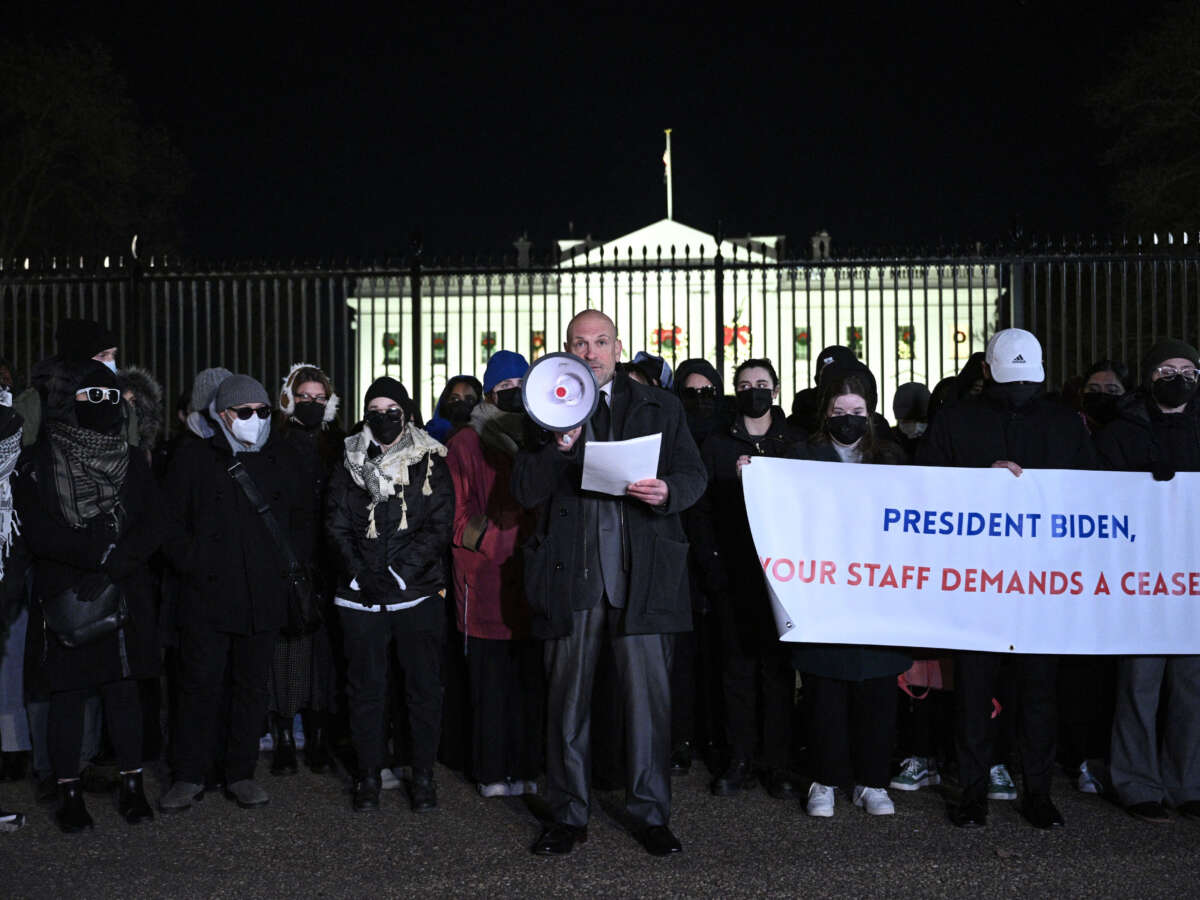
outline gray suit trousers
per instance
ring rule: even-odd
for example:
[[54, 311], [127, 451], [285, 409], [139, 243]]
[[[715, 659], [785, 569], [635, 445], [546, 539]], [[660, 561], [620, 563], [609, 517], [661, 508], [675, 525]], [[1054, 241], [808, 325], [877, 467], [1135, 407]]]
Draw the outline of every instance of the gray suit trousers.
[[624, 717], [626, 774], [626, 812], [636, 824], [646, 826], [669, 824], [671, 792], [669, 763], [671, 734], [670, 678], [673, 634], [622, 635], [618, 632], [623, 611], [612, 607], [605, 598], [588, 610], [574, 611], [572, 635], [545, 643], [545, 660], [549, 686], [547, 702], [547, 799], [556, 822], [577, 826], [587, 825], [590, 813], [591, 743], [590, 724], [594, 675], [603, 640], [612, 641]]

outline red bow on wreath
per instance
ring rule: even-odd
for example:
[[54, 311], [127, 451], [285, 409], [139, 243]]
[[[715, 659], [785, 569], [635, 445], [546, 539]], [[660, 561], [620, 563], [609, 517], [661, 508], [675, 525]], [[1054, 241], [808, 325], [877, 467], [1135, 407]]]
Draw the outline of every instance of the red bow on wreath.
[[737, 341], [744, 345], [748, 345], [749, 335], [749, 327], [746, 325], [741, 325], [734, 328], [724, 327], [724, 342], [726, 346], [732, 346], [736, 338]]

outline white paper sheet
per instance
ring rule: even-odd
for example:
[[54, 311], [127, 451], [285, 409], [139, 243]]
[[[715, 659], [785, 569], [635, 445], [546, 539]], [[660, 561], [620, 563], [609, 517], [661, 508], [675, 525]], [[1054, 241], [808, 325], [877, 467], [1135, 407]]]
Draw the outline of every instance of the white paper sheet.
[[585, 490], [621, 496], [625, 494], [627, 486], [631, 483], [645, 479], [656, 478], [661, 442], [661, 432], [651, 435], [620, 441], [599, 442], [588, 441], [584, 449], [584, 464], [581, 487]]

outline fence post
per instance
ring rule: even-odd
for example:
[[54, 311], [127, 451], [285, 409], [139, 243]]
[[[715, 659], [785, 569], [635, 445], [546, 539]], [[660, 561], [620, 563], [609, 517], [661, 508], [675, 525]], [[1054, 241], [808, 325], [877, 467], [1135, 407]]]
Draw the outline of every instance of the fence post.
[[1025, 292], [1025, 263], [1023, 257], [1015, 257], [1010, 264], [1009, 317], [1009, 327], [1018, 328], [1024, 328]]
[[422, 244], [420, 232], [414, 232], [410, 239], [411, 258], [409, 274], [410, 280], [410, 292], [412, 311], [411, 323], [412, 327], [411, 345], [412, 371], [411, 398], [415, 407], [420, 410], [422, 371], [422, 330], [423, 326], [422, 307]]
[[[149, 313], [145, 299], [145, 287], [142, 277], [142, 266], [136, 252], [136, 236], [131, 249], [128, 284], [130, 303], [130, 310], [135, 322], [133, 339], [134, 353], [129, 354], [128, 364], [136, 363], [147, 368], [153, 367], [149, 358], [148, 346], [151, 339], [148, 326]], [[123, 361], [128, 358], [121, 347], [120, 357]], [[123, 343], [128, 335], [121, 334], [119, 338]]]
[[714, 258], [714, 284], [716, 348], [716, 371], [724, 381], [725, 350], [724, 319], [725, 315], [724, 302], [724, 262], [721, 250], [722, 236], [719, 222], [715, 236], [716, 242], [716, 250]]

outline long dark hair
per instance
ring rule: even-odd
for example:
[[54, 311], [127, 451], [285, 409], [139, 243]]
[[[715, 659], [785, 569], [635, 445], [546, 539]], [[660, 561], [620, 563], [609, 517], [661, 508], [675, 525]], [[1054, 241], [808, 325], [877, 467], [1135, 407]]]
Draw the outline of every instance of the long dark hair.
[[871, 420], [875, 410], [875, 392], [869, 378], [860, 371], [842, 372], [822, 383], [818, 430], [812, 438], [812, 443], [833, 444], [827, 425], [829, 408], [837, 397], [852, 394], [862, 397], [867, 408], [868, 427], [858, 446], [863, 463], [890, 462], [895, 461], [891, 443], [879, 438]]

